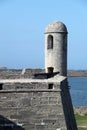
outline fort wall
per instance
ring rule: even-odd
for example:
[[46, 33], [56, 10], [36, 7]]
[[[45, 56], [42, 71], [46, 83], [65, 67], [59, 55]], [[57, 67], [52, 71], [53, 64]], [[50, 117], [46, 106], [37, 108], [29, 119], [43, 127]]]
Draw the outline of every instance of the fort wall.
[[[37, 80], [33, 82], [30, 79], [30, 83], [28, 80], [28, 83], [24, 83], [24, 80], [22, 83], [16, 82], [17, 83], [11, 82], [9, 80], [9, 84], [8, 82], [2, 84], [2, 88], [0, 91], [0, 113], [1, 117], [0, 118], [0, 122], [2, 121], [4, 117], [8, 119], [8, 121], [3, 123], [4, 122], [0, 123], [0, 125], [0, 129], [3, 129], [5, 125], [6, 127], [7, 125], [7, 130], [9, 125], [12, 130], [16, 127], [17, 130], [20, 127], [26, 130], [39, 130], [44, 129], [42, 130], [50, 129], [54, 130], [57, 129], [61, 129], [59, 128], [66, 130], [66, 124], [65, 120], [64, 111], [65, 110], [61, 109], [63, 107], [61, 95], [61, 87], [60, 83], [56, 82], [55, 83], [51, 82], [53, 80], [47, 82], [45, 81], [39, 82], [39, 80]], [[16, 125], [16, 126], [12, 123], [13, 121]], [[66, 85], [66, 80], [65, 83]], [[67, 116], [66, 118], [68, 119]], [[62, 86], [63, 88], [63, 85]]]
[[77, 130], [76, 121], [75, 121], [73, 108], [69, 91], [69, 89], [66, 74], [67, 76], [67, 31], [66, 26], [62, 23], [58, 21], [59, 22], [54, 22], [48, 25], [48, 27], [45, 33], [47, 39], [45, 43], [45, 44], [49, 45], [45, 48], [45, 71], [47, 72], [43, 72], [41, 69], [31, 70], [33, 69], [14, 70], [10, 71], [6, 70], [6, 74], [4, 70], [0, 75], [0, 106], [0, 130]]

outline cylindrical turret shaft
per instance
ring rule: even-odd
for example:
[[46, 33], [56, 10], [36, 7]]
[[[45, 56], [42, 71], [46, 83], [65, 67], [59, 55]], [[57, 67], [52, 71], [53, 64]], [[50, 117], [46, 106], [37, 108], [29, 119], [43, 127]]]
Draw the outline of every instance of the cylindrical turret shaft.
[[59, 22], [54, 22], [48, 25], [45, 31], [45, 69], [47, 73], [59, 72], [60, 75], [66, 76], [67, 74], [67, 29], [65, 25], [61, 22], [57, 21]]

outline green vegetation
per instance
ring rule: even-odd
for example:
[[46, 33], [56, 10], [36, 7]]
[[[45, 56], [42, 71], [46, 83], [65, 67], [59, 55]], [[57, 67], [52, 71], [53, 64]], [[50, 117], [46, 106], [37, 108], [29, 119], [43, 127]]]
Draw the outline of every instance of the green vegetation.
[[87, 130], [87, 128], [78, 128], [78, 130]]
[[77, 124], [78, 130], [87, 130], [87, 115], [80, 115], [76, 114], [75, 116]]

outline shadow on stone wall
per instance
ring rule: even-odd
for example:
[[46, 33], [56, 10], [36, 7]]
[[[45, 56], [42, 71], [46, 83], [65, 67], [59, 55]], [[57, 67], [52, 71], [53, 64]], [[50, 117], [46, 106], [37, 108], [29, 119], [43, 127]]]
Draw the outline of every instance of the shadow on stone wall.
[[9, 120], [6, 118], [0, 115], [0, 130], [26, 130], [20, 126], [15, 124], [15, 123], [10, 120]]
[[34, 74], [34, 79], [46, 79], [51, 78], [59, 74], [59, 72], [55, 72], [51, 73], [38, 73]]
[[61, 96], [63, 108], [65, 118], [67, 129], [68, 130], [77, 130], [77, 126], [76, 121], [74, 116], [74, 112], [71, 98], [68, 83], [67, 85], [67, 80], [63, 82], [65, 82], [65, 85], [62, 84], [64, 84], [62, 81], [61, 88]]

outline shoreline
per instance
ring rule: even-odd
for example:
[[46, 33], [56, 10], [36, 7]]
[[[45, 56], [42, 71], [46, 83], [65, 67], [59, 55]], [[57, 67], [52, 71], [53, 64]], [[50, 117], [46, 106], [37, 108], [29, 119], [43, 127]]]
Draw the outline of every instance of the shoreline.
[[73, 107], [74, 113], [74, 114], [83, 115], [87, 115], [87, 106], [80, 106], [78, 107]]
[[[0, 78], [4, 79], [2, 78], [8, 78], [9, 77], [10, 79], [9, 75], [14, 76], [12, 77], [17, 76], [18, 79], [19, 75], [25, 75], [27, 72], [28, 75], [32, 75], [36, 73], [45, 73], [45, 69], [38, 68], [36, 69], [29, 68], [17, 69], [9, 69], [5, 67], [1, 67], [3, 68], [0, 68]], [[67, 77], [87, 77], [87, 70], [68, 70], [67, 73]], [[28, 77], [29, 79], [29, 76]]]
[[67, 75], [69, 77], [87, 77], [87, 71], [85, 70], [68, 70]]

